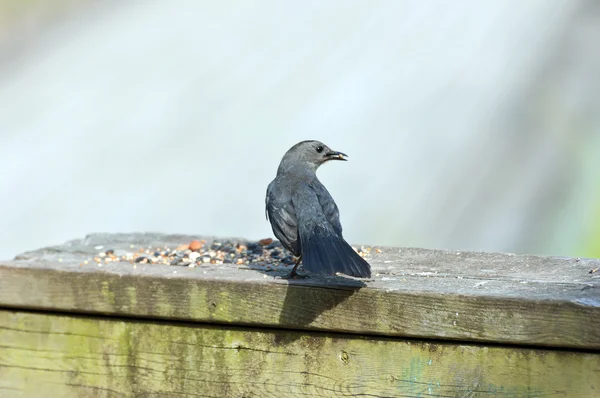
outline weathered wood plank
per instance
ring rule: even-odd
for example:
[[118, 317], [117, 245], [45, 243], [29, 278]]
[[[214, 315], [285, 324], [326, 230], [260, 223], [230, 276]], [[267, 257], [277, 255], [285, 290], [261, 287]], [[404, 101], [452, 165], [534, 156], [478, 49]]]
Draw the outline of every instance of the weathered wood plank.
[[591, 398], [600, 392], [600, 354], [533, 349], [493, 347], [366, 338], [350, 335], [235, 328], [227, 329], [218, 327], [95, 318], [0, 311], [0, 397], [46, 397], [51, 390], [53, 396], [83, 397], [148, 396], [248, 397], [347, 396], [396, 397], [548, 397]]
[[600, 277], [588, 272], [599, 265], [600, 261], [498, 254], [466, 253], [417, 249], [382, 248], [382, 254], [373, 253], [369, 260], [373, 266], [375, 277], [366, 283], [340, 277], [314, 277], [309, 280], [283, 280], [272, 277], [287, 272], [267, 272], [263, 269], [230, 265], [210, 265], [194, 268], [146, 264], [137, 264], [135, 269], [128, 263], [80, 266], [81, 262], [96, 253], [94, 246], [101, 245], [119, 250], [128, 250], [131, 245], [173, 246], [189, 241], [191, 237], [150, 234], [120, 235], [97, 235], [62, 246], [25, 254], [19, 260], [0, 264], [0, 307], [39, 309], [219, 323], [441, 339], [579, 348], [600, 350]]

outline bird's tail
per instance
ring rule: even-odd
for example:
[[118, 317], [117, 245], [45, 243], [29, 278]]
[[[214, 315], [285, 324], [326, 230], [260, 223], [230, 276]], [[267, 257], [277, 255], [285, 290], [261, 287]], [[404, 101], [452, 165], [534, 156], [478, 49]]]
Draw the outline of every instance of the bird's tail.
[[329, 232], [322, 231], [321, 233], [314, 233], [302, 240], [302, 262], [303, 266], [307, 271], [317, 273], [334, 274], [338, 272], [351, 276], [365, 278], [371, 277], [371, 271], [369, 263], [365, 260], [339, 235]]

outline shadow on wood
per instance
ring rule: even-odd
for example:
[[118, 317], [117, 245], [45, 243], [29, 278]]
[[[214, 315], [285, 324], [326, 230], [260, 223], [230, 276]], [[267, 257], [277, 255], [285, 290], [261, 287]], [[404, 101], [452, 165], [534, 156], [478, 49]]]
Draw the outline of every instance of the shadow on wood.
[[[367, 285], [364, 281], [344, 276], [330, 276], [314, 274], [309, 274], [307, 279], [287, 279], [287, 287], [285, 291], [285, 295], [279, 316], [279, 324], [295, 329], [310, 329], [311, 324], [326, 312], [333, 309]], [[280, 271], [266, 270], [262, 267], [249, 267], [253, 270], [272, 278], [286, 278], [290, 270]], [[292, 343], [302, 335], [296, 334], [278, 334], [275, 338], [278, 344]]]
[[[600, 267], [600, 260], [395, 248], [376, 248], [369, 259], [375, 274], [371, 280], [313, 275], [307, 280], [281, 280], [289, 270], [280, 265], [268, 267], [252, 261], [242, 264], [204, 264], [193, 267], [128, 261], [125, 254], [133, 248], [176, 247], [192, 237], [152, 234], [103, 234], [24, 254], [9, 262], [0, 262], [0, 396], [44, 396], [50, 386], [55, 396], [139, 396], [143, 395], [250, 396], [463, 396], [534, 397], [556, 395], [587, 398], [598, 392], [600, 349], [600, 278], [589, 270]], [[109, 249], [123, 256], [116, 261], [93, 262], [99, 250]]]
[[[279, 319], [280, 324], [297, 326], [298, 329], [304, 329], [324, 313], [332, 309], [349, 298], [361, 288], [367, 286], [364, 282], [352, 279], [340, 277], [328, 277], [314, 276], [315, 280], [305, 281], [290, 280], [286, 293]], [[292, 342], [298, 338], [298, 334], [280, 334], [276, 336], [277, 343], [283, 343]]]

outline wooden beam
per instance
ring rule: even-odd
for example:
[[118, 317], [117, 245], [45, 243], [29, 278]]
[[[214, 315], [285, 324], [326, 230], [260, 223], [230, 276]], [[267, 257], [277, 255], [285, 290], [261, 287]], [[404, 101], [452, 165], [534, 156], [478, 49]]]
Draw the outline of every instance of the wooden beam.
[[308, 280], [284, 280], [273, 277], [285, 274], [289, 269], [278, 267], [271, 273], [261, 266], [205, 265], [194, 268], [150, 264], [110, 263], [97, 267], [93, 261], [83, 266], [84, 261], [96, 255], [98, 245], [120, 251], [130, 250], [131, 246], [173, 247], [190, 241], [192, 237], [151, 234], [116, 234], [112, 235], [96, 235], [61, 246], [24, 254], [14, 261], [0, 263], [0, 307], [29, 309], [227, 324], [378, 335], [600, 350], [600, 277], [588, 271], [599, 266], [598, 260], [509, 255], [415, 249], [381, 248], [381, 254], [374, 247], [369, 258], [374, 270], [374, 278], [366, 283], [342, 277], [313, 277]]
[[246, 397], [350, 396], [373, 397], [554, 397], [587, 398], [596, 396], [600, 388], [600, 354], [519, 348], [489, 347], [432, 342], [363, 338], [352, 335], [295, 332], [278, 330], [230, 328], [104, 318], [92, 318], [6, 311], [0, 311], [0, 396], [47, 397], [50, 391], [52, 396], [151, 396]]

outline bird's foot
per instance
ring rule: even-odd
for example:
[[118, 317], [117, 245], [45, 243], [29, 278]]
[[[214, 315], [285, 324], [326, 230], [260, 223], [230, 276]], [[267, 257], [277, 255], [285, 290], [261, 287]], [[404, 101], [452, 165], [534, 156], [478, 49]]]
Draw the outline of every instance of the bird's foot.
[[286, 276], [281, 279], [309, 279], [310, 277], [309, 275], [305, 275], [299, 274], [294, 270], [291, 272]]

